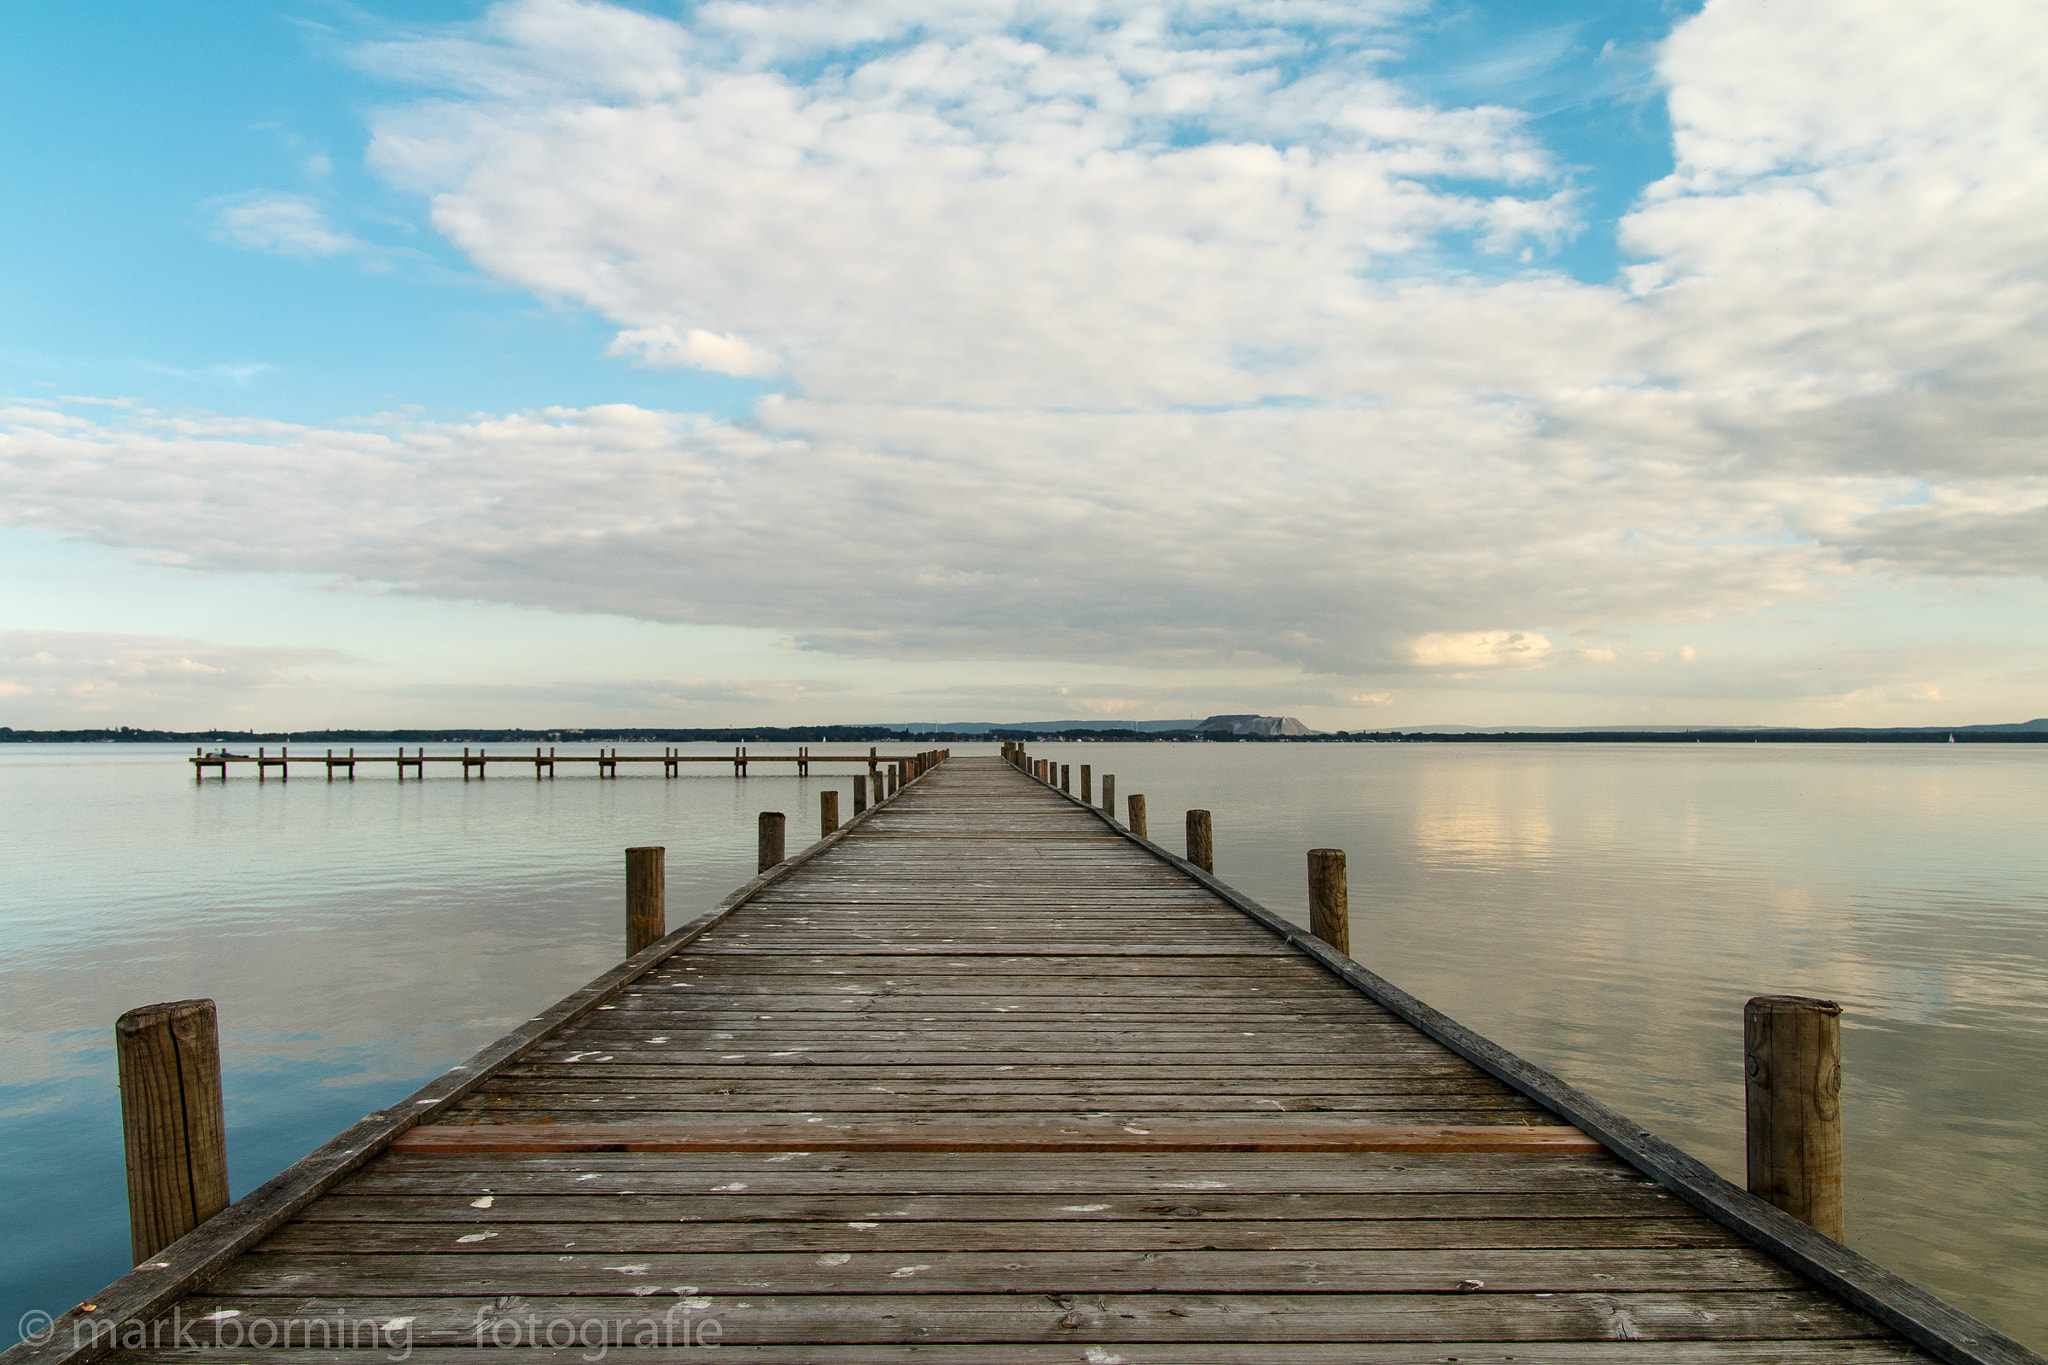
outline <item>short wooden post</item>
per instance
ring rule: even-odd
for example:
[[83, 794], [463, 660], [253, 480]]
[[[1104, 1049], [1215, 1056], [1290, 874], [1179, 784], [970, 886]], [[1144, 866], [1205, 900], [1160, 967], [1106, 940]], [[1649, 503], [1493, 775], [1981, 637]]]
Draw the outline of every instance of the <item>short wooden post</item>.
[[1093, 805], [1092, 765], [1083, 764], [1080, 769], [1081, 775], [1080, 798], [1084, 804]]
[[839, 828], [839, 794], [836, 788], [824, 790], [820, 794], [820, 831], [821, 837], [831, 834]]
[[864, 775], [856, 775], [853, 779], [852, 802], [853, 815], [859, 815], [868, 808], [868, 778]]
[[1211, 812], [1205, 810], [1189, 810], [1186, 814], [1186, 860], [1207, 872], [1214, 873]]
[[632, 956], [665, 936], [665, 849], [661, 845], [626, 848], [626, 956]]
[[1115, 789], [1115, 775], [1104, 775], [1102, 782], [1102, 810], [1114, 820], [1116, 812]]
[[1146, 799], [1143, 794], [1134, 794], [1127, 797], [1128, 827], [1133, 834], [1140, 838], [1148, 838]]
[[121, 1015], [115, 1027], [133, 1255], [139, 1265], [226, 1207], [229, 1202], [217, 1013], [214, 1000], [195, 999], [144, 1006]]
[[1064, 794], [1071, 791], [1070, 783], [1071, 765], [1067, 764], [1061, 764], [1059, 781], [1060, 789]]
[[1345, 852], [1337, 849], [1313, 849], [1308, 852], [1311, 933], [1341, 953], [1350, 954], [1348, 926], [1348, 882]]
[[758, 872], [764, 872], [785, 860], [785, 814], [778, 812], [762, 812], [759, 817], [758, 850]]
[[1840, 1091], [1840, 1005], [1833, 1001], [1793, 996], [1761, 996], [1748, 1000], [1744, 1013], [1748, 1190], [1839, 1242], [1844, 1236]]

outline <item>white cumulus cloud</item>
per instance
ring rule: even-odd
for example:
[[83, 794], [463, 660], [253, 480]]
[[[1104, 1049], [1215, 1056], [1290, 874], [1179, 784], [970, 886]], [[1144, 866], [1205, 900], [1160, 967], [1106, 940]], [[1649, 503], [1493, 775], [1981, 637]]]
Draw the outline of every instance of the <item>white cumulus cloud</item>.
[[328, 256], [359, 250], [364, 243], [333, 228], [318, 203], [302, 195], [260, 193], [217, 205], [215, 215], [215, 238], [232, 245], [284, 255]]
[[781, 367], [777, 358], [738, 337], [694, 329], [680, 335], [674, 327], [665, 325], [621, 331], [607, 348], [605, 355], [631, 357], [636, 364], [652, 368], [696, 368], [739, 377], [762, 377], [774, 374]]
[[1370, 699], [1416, 669], [1548, 677], [1566, 660], [1619, 667], [1629, 631], [1825, 597], [1870, 577], [2048, 574], [2048, 252], [2048, 9], [2019, 3], [1713, 0], [1661, 45], [1676, 166], [1622, 221], [1623, 277], [1589, 284], [1543, 267], [1545, 249], [1584, 228], [1571, 180], [1517, 110], [1422, 102], [1385, 74], [1411, 5], [1081, 4], [717, 3], [667, 19], [589, 0], [510, 0], [471, 24], [420, 30], [365, 57], [425, 93], [378, 116], [371, 164], [430, 202], [436, 227], [489, 275], [608, 318], [619, 358], [784, 381], [744, 424], [622, 406], [332, 429], [35, 408], [0, 438], [0, 518], [217, 566], [357, 575], [435, 595], [783, 630], [804, 644], [877, 654], [1065, 657], [1185, 665], [1239, 659], [1358, 676], [1341, 694]]

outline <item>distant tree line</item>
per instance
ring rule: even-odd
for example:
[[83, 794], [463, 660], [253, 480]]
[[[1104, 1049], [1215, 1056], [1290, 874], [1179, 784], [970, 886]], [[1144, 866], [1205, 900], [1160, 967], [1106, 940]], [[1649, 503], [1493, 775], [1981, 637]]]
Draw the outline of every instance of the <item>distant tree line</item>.
[[862, 726], [675, 728], [431, 729], [262, 731], [213, 729], [192, 731], [155, 730], [124, 726], [94, 729], [31, 730], [0, 726], [0, 742], [375, 744], [529, 744], [658, 742], [679, 743], [947, 743], [1006, 740], [1034, 743], [1068, 742], [1301, 744], [1306, 743], [1716, 743], [2048, 743], [2048, 723], [2031, 722], [2025, 725], [1940, 727], [1437, 732], [1387, 730], [1294, 736], [1238, 735], [1222, 732], [998, 728], [965, 732]]

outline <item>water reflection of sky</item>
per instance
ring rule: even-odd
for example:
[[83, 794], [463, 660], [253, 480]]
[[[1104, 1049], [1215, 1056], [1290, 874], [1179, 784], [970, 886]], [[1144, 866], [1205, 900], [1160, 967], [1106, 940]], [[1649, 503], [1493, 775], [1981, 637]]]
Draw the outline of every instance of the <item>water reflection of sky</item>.
[[242, 1195], [370, 1110], [388, 1104], [609, 966], [623, 951], [622, 848], [638, 843], [666, 844], [671, 921], [708, 908], [753, 871], [755, 813], [782, 807], [800, 829], [828, 778], [752, 777], [742, 784], [713, 764], [684, 779], [568, 777], [539, 784], [509, 768], [481, 783], [440, 776], [424, 784], [368, 776], [329, 784], [304, 771], [290, 782], [192, 783], [179, 750], [154, 746], [4, 746], [0, 748], [0, 990], [9, 1004], [0, 1022], [0, 1217], [10, 1232], [0, 1252], [0, 1322], [9, 1330], [27, 1308], [63, 1308], [126, 1270], [127, 1228], [111, 1024], [122, 1010], [151, 1001], [211, 995], [220, 1005], [233, 1192]]
[[[1120, 792], [1147, 794], [1154, 835], [1173, 845], [1185, 807], [1212, 809], [1219, 874], [1280, 911], [1303, 914], [1305, 849], [1329, 845], [1349, 851], [1356, 955], [1403, 986], [1589, 1089], [1741, 1179], [1739, 1008], [1750, 993], [1826, 993], [1844, 1001], [1851, 1242], [2038, 1346], [2048, 1342], [2048, 1171], [2038, 1137], [2048, 1123], [2048, 856], [2031, 827], [2048, 794], [2048, 750], [2030, 748], [1153, 745], [1039, 746], [1037, 754], [1118, 774]], [[125, 1269], [125, 1205], [109, 1026], [121, 1009], [156, 1000], [211, 994], [223, 1015], [233, 1184], [237, 1195], [593, 976], [620, 954], [622, 847], [667, 845], [672, 920], [713, 903], [752, 871], [755, 812], [780, 807], [807, 831], [823, 779], [733, 778], [710, 764], [688, 779], [457, 780], [192, 784], [171, 749], [0, 746], [0, 981], [0, 1150], [3, 1324], [29, 1307], [63, 1307]]]

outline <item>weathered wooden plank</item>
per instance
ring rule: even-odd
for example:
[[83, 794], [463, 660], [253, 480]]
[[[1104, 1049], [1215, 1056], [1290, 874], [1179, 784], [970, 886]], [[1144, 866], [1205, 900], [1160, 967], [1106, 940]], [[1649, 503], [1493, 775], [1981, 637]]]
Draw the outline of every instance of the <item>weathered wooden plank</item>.
[[[1370, 1219], [1348, 1216], [1317, 1219], [1119, 1218], [1002, 1221], [951, 1209], [943, 1221], [860, 1220], [861, 1207], [843, 1201], [834, 1220], [701, 1222], [682, 1230], [675, 1219], [541, 1221], [512, 1218], [528, 1200], [505, 1199], [506, 1213], [479, 1223], [469, 1200], [370, 1200], [389, 1217], [301, 1220], [277, 1231], [252, 1253], [388, 1254], [426, 1250], [473, 1254], [674, 1252], [863, 1251], [1107, 1251], [1219, 1250], [1260, 1251], [1534, 1248], [1626, 1249], [1748, 1246], [1724, 1228], [1698, 1218], [1443, 1218], [1436, 1215]], [[442, 1217], [418, 1217], [418, 1205], [437, 1202]], [[601, 1200], [580, 1201], [593, 1215], [609, 1211]], [[482, 1230], [494, 1234], [488, 1240], [464, 1241]]]
[[1425, 1294], [1645, 1293], [1795, 1291], [1805, 1287], [1801, 1278], [1749, 1247], [1592, 1249], [1406, 1248], [1395, 1250], [1239, 1251], [925, 1250], [908, 1263], [903, 1255], [870, 1251], [781, 1253], [668, 1251], [619, 1256], [608, 1252], [454, 1254], [457, 1235], [495, 1239], [503, 1234], [435, 1229], [440, 1244], [431, 1251], [371, 1255], [278, 1253], [240, 1258], [209, 1286], [209, 1293], [232, 1298], [317, 1292], [329, 1295], [629, 1295], [635, 1286], [689, 1282], [708, 1294], [921, 1294], [1270, 1293]]
[[[727, 1365], [970, 1365], [1210, 1365], [1438, 1365], [1445, 1361], [1511, 1361], [1519, 1365], [1816, 1365], [1887, 1365], [1925, 1358], [1904, 1343], [1836, 1340], [1751, 1342], [1635, 1341], [1514, 1343], [1509, 1355], [1496, 1343], [1442, 1341], [1433, 1343], [1271, 1342], [1244, 1344], [1213, 1342], [1119, 1342], [1113, 1352], [1065, 1341], [987, 1345], [910, 1343], [874, 1345], [810, 1342], [795, 1346], [760, 1346], [717, 1341]], [[232, 1347], [134, 1351], [122, 1358], [140, 1365], [390, 1365], [391, 1345], [355, 1350], [298, 1348], [289, 1353]], [[643, 1365], [702, 1365], [702, 1346], [633, 1345], [630, 1359]], [[561, 1348], [509, 1346], [489, 1357], [495, 1365], [557, 1365], [564, 1353]], [[473, 1365], [475, 1344], [468, 1342], [456, 1347], [413, 1347], [409, 1359], [417, 1365]], [[576, 1356], [595, 1354], [578, 1342]]]
[[1405, 1101], [1396, 1097], [1334, 1098], [1318, 1102], [1222, 1097], [1046, 1097], [1035, 1102], [1017, 1096], [973, 1097], [886, 1093], [868, 1095], [792, 1097], [779, 1105], [748, 1096], [661, 1097], [611, 1094], [526, 1096], [498, 1094], [469, 1100], [445, 1121], [476, 1126], [583, 1123], [630, 1124], [648, 1122], [655, 1115], [690, 1116], [689, 1122], [746, 1116], [821, 1114], [865, 1124], [951, 1117], [965, 1119], [1005, 1114], [1027, 1123], [1108, 1112], [1122, 1120], [1159, 1119], [1222, 1122], [1235, 1118], [1268, 1118], [1282, 1113], [1354, 1115], [1362, 1123], [1408, 1127], [1438, 1124], [1461, 1128], [1495, 1125], [1520, 1117], [1549, 1126], [1551, 1117], [1522, 1100], [1494, 1102], [1437, 1098], [1429, 1101]]
[[1406, 1126], [1314, 1121], [1308, 1116], [1282, 1122], [1254, 1119], [1201, 1123], [1172, 1118], [1148, 1118], [1144, 1123], [1091, 1124], [1078, 1116], [1063, 1123], [1010, 1118], [981, 1124], [961, 1120], [870, 1123], [810, 1119], [803, 1122], [761, 1121], [749, 1124], [707, 1122], [421, 1125], [394, 1141], [392, 1150], [409, 1153], [636, 1152], [777, 1152], [795, 1150], [1110, 1153], [1140, 1151], [1491, 1153], [1594, 1154], [1605, 1149], [1573, 1128], [1558, 1126]]
[[[505, 1305], [494, 1296], [193, 1295], [186, 1308], [190, 1319], [225, 1313], [274, 1321], [405, 1320], [413, 1345], [514, 1343], [529, 1324], [598, 1322], [630, 1339], [639, 1322], [659, 1323], [669, 1308], [685, 1308], [695, 1321], [718, 1321], [722, 1344], [902, 1341], [1117, 1343], [1125, 1341], [1587, 1341], [1856, 1339], [1882, 1335], [1882, 1329], [1823, 1293], [1796, 1290], [1752, 1293], [1356, 1294], [1341, 1293], [1203, 1294], [859, 1295], [703, 1294], [688, 1284], [643, 1297], [524, 1295]], [[491, 1329], [501, 1322], [509, 1329], [494, 1339]]]
[[1132, 1194], [1179, 1202], [1228, 1194], [1348, 1194], [1491, 1193], [1571, 1196], [1588, 1192], [1584, 1172], [1534, 1169], [1551, 1158], [1527, 1158], [1523, 1168], [1487, 1168], [1477, 1156], [1457, 1158], [1472, 1168], [1449, 1173], [1438, 1170], [1340, 1170], [1222, 1171], [1212, 1167], [1207, 1153], [1199, 1171], [1178, 1167], [1104, 1170], [1091, 1164], [1069, 1171], [1012, 1172], [1003, 1166], [882, 1172], [867, 1170], [678, 1170], [654, 1166], [589, 1168], [595, 1155], [630, 1155], [649, 1162], [674, 1154], [592, 1154], [557, 1159], [557, 1169], [493, 1162], [487, 1167], [471, 1156], [467, 1167], [408, 1168], [392, 1163], [358, 1176], [347, 1188], [360, 1194], [595, 1194], [609, 1192], [648, 1195], [672, 1194], [745, 1193], [748, 1204], [775, 1195], [847, 1194], [869, 1197], [883, 1213], [901, 1196], [955, 1194], [1061, 1194], [1080, 1202]]

